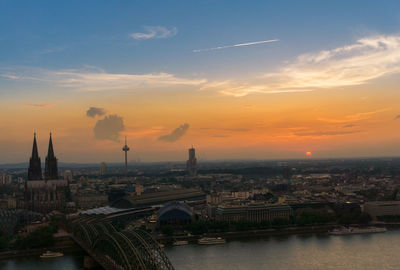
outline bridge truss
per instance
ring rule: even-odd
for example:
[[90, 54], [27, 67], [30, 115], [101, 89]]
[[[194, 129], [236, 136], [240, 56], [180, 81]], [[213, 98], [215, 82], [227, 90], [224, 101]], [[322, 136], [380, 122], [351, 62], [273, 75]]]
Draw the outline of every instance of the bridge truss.
[[164, 252], [150, 234], [145, 231], [137, 229], [128, 229], [120, 231], [116, 230], [114, 226], [110, 223], [102, 222], [96, 222], [93, 220], [78, 219], [71, 224], [73, 236], [74, 240], [84, 249], [100, 264], [107, 270], [167, 270], [174, 269], [171, 263]]

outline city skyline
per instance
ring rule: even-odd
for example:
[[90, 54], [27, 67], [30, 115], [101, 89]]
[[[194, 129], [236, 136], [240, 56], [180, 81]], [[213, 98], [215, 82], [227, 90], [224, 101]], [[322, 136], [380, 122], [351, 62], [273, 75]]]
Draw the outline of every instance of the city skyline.
[[310, 152], [313, 158], [335, 158], [400, 156], [400, 118], [398, 85], [400, 68], [400, 4], [395, 1], [361, 1], [326, 3], [315, 1], [297, 3], [262, 1], [232, 3], [228, 1], [195, 3], [148, 3], [117, 1], [112, 3], [71, 1], [61, 4], [49, 2], [45, 5], [24, 2], [0, 3], [0, 104], [3, 113], [0, 117], [0, 153], [0, 164], [26, 162], [32, 141], [32, 134], [36, 131], [39, 149], [44, 149], [48, 142], [47, 134], [51, 131], [56, 138], [57, 157], [63, 162], [93, 163], [106, 162], [123, 162], [121, 148], [125, 135], [135, 150], [130, 153], [130, 161], [139, 158], [144, 162], [183, 161], [187, 159], [186, 149], [193, 145], [198, 151], [198, 160], [245, 159], [289, 159], [306, 158]]

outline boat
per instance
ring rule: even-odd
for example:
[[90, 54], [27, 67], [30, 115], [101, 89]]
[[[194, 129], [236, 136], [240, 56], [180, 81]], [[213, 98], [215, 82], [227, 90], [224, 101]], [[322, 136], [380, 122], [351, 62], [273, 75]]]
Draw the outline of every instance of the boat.
[[57, 252], [47, 251], [41, 255], [40, 254], [40, 258], [55, 258], [64, 256], [64, 254], [60, 252]]
[[186, 240], [178, 240], [180, 241], [176, 241], [172, 244], [175, 246], [187, 245], [188, 243], [188, 241]]
[[330, 230], [329, 233], [331, 235], [342, 235], [357, 234], [376, 233], [382, 233], [387, 231], [388, 230], [384, 227], [366, 227], [362, 228], [358, 227], [341, 227], [341, 228]]
[[226, 240], [220, 237], [216, 238], [212, 237], [204, 237], [200, 239], [198, 239], [198, 244], [203, 245], [207, 245], [222, 244], [226, 243]]

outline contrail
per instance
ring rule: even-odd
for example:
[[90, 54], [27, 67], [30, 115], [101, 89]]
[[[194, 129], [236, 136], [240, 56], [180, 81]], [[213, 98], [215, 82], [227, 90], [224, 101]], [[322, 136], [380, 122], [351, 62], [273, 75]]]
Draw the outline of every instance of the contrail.
[[276, 42], [280, 40], [278, 39], [271, 39], [273, 40], [268, 40], [252, 42], [236, 44], [232, 45], [221, 46], [212, 48], [200, 49], [193, 50], [193, 52], [197, 53], [199, 52], [217, 50], [229, 48], [239, 47], [255, 45], [266, 43]]

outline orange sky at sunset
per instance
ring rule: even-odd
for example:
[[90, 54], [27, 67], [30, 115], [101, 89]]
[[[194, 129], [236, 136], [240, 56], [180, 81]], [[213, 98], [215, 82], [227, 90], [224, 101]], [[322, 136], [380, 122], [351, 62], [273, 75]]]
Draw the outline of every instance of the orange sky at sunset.
[[[120, 115], [124, 119], [125, 129], [120, 136], [126, 135], [131, 149], [130, 158], [134, 161], [138, 156], [143, 161], [182, 160], [186, 159], [186, 149], [193, 144], [197, 148], [200, 159], [227, 159], [253, 158], [260, 159], [283, 158], [303, 158], [306, 151], [311, 151], [314, 158], [345, 157], [376, 155], [380, 156], [395, 155], [400, 149], [392, 146], [399, 140], [399, 121], [395, 120], [396, 106], [400, 101], [399, 95], [395, 91], [387, 92], [385, 98], [381, 96], [375, 85], [300, 93], [276, 94], [256, 94], [238, 98], [205, 91], [189, 89], [154, 91], [150, 96], [146, 93], [131, 93], [123, 91], [86, 93], [79, 93], [82, 98], [78, 100], [67, 96], [51, 106], [35, 107], [25, 104], [2, 103], [2, 108], [8, 111], [8, 115], [14, 115], [12, 119], [3, 116], [1, 120], [3, 131], [0, 135], [2, 147], [13, 149], [6, 160], [21, 161], [21, 156], [29, 156], [33, 130], [38, 133], [39, 144], [43, 157], [49, 131], [53, 131], [56, 150], [60, 160], [86, 162], [117, 161], [121, 159], [121, 142], [94, 139], [93, 128], [97, 119], [86, 117], [85, 111], [93, 104], [106, 109], [107, 113]], [[158, 137], [167, 134], [184, 123], [188, 123], [190, 127], [180, 140], [173, 142], [158, 141]]]

